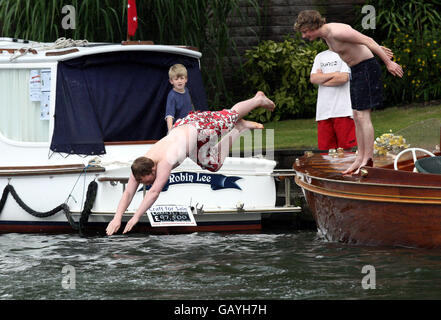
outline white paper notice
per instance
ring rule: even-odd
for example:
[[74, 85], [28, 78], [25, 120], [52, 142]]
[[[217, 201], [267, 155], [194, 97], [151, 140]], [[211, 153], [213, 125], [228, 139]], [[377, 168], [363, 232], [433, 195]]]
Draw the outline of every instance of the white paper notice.
[[41, 92], [41, 96], [40, 113], [40, 120], [48, 120], [50, 119], [49, 115], [50, 105], [50, 92], [48, 91], [43, 91], [45, 92]]
[[51, 83], [51, 70], [49, 69], [42, 69], [41, 72], [41, 91], [50, 91]]
[[41, 114], [40, 119], [43, 120], [48, 120], [50, 119], [49, 115], [50, 107], [50, 100], [51, 78], [51, 70], [49, 69], [43, 69], [40, 71], [41, 77], [41, 104], [40, 106], [41, 110]]
[[31, 101], [41, 101], [41, 79], [40, 70], [30, 70], [29, 89], [30, 102]]

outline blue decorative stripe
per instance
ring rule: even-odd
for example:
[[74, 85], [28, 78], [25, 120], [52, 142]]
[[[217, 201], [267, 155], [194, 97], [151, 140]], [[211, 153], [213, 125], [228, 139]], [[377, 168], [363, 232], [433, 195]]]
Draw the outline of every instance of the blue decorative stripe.
[[[209, 184], [212, 190], [217, 190], [229, 188], [234, 189], [242, 190], [236, 183], [237, 180], [242, 179], [242, 177], [232, 176], [227, 176], [220, 174], [197, 173], [191, 172], [180, 172], [178, 173], [171, 173], [167, 183], [164, 187], [162, 191], [167, 191], [170, 185], [190, 183]], [[149, 190], [151, 186], [146, 186], [146, 190]], [[138, 190], [138, 191], [142, 191], [143, 187]]]

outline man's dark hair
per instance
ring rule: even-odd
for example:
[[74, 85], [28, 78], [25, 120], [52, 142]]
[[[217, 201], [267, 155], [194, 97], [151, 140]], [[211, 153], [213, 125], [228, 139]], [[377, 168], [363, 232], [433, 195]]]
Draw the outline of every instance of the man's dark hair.
[[143, 156], [138, 158], [132, 163], [131, 170], [135, 178], [138, 183], [140, 181], [142, 177], [148, 175], [152, 173], [152, 169], [154, 166], [154, 162], [150, 159], [146, 157]]

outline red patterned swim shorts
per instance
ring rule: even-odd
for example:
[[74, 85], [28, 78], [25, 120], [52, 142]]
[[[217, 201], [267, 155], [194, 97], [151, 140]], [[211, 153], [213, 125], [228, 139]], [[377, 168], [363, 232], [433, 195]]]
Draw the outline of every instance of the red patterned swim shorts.
[[222, 165], [218, 148], [217, 147], [218, 140], [221, 136], [221, 135], [231, 131], [238, 120], [239, 116], [235, 110], [227, 110], [225, 109], [221, 111], [214, 111], [192, 112], [184, 118], [177, 121], [174, 125], [174, 127], [189, 124], [195, 126], [198, 132], [197, 141], [197, 164], [202, 168], [214, 172], [218, 171]]

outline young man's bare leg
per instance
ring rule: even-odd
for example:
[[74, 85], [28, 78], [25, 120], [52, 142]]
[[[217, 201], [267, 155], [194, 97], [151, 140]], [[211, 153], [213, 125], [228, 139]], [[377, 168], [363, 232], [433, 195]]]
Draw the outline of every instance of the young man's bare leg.
[[262, 107], [267, 109], [271, 111], [273, 111], [275, 107], [274, 102], [267, 98], [263, 92], [260, 91], [256, 93], [256, 94], [253, 98], [246, 100], [240, 102], [234, 105], [231, 109], [236, 111], [239, 115], [239, 119], [241, 119], [254, 109], [258, 107]]
[[241, 119], [237, 121], [235, 126], [232, 130], [222, 137], [221, 141], [220, 141], [213, 147], [217, 149], [216, 154], [220, 155], [219, 156], [219, 165], [221, 166], [228, 155], [230, 149], [236, 140], [240, 137], [241, 133], [247, 130], [252, 129], [262, 129], [265, 127], [261, 124], [256, 122]]
[[359, 171], [359, 168], [367, 164], [372, 159], [373, 155], [373, 151], [374, 131], [370, 116], [371, 110], [369, 109], [360, 111], [354, 110], [354, 118], [356, 129], [356, 135], [358, 147], [358, 152], [355, 160], [342, 174], [350, 174], [355, 173], [356, 175]]
[[361, 119], [362, 123], [362, 130], [364, 147], [362, 163], [361, 163], [360, 167], [368, 165], [370, 161], [372, 161], [373, 157], [374, 143], [374, 130], [373, 125], [371, 119], [371, 110], [369, 109], [367, 110], [363, 110], [362, 113], [363, 115]]
[[239, 119], [236, 123], [235, 127], [227, 134], [220, 141], [215, 147], [218, 151], [219, 156], [220, 164], [222, 164], [224, 160], [228, 155], [230, 149], [234, 142], [240, 135], [243, 131], [251, 129], [263, 129], [264, 127], [262, 124], [252, 121], [241, 119], [254, 109], [258, 107], [262, 107], [267, 109], [273, 111], [276, 105], [269, 99], [265, 95], [262, 91], [258, 91], [254, 97], [250, 99], [235, 104], [231, 109], [239, 113]]
[[[217, 144], [213, 143], [216, 136], [210, 137], [210, 142], [206, 145], [212, 151], [208, 152], [212, 155], [212, 161], [216, 162], [219, 169], [228, 155], [230, 149], [234, 142], [240, 135], [244, 131], [250, 129], [262, 129], [265, 127], [261, 124], [256, 122], [241, 119], [254, 109], [258, 107], [262, 107], [267, 109], [273, 111], [275, 107], [274, 102], [267, 98], [263, 92], [259, 91], [253, 98], [236, 103], [231, 109], [238, 113], [238, 119], [232, 130], [224, 135]], [[205, 160], [200, 158], [201, 162]], [[200, 154], [204, 155], [205, 151]]]

